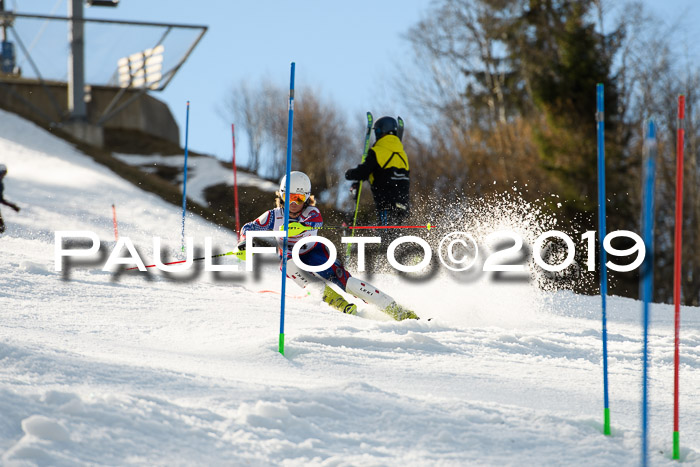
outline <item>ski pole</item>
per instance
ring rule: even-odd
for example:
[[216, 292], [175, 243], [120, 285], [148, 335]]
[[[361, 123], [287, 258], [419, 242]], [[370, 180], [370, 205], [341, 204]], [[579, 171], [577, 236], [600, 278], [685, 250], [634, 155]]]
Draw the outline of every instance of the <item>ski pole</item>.
[[[244, 250], [242, 251], [230, 252], [214, 255], [210, 257], [212, 258], [219, 257], [228, 255], [232, 255], [236, 256], [239, 260], [244, 261], [246, 260], [246, 251]], [[183, 263], [187, 260], [181, 260], [167, 263], [163, 263], [163, 265], [169, 265]], [[194, 258], [193, 261], [197, 261], [206, 259], [206, 257], [202, 257], [198, 258]], [[154, 267], [157, 265], [153, 264], [151, 265], [146, 265], [147, 268]], [[131, 268], [127, 268], [126, 270], [138, 269], [136, 266]]]
[[[371, 132], [373, 124], [373, 117], [370, 111], [366, 113], [367, 120], [366, 133], [365, 137], [364, 148], [362, 158], [362, 163], [364, 163], [366, 159], [369, 149], [369, 145], [371, 136]], [[356, 225], [362, 188], [363, 181], [361, 179], [359, 183], [354, 216], [353, 223], [353, 227]], [[346, 251], [346, 257], [350, 256], [352, 244], [348, 244]], [[354, 230], [351, 234], [354, 238]]]

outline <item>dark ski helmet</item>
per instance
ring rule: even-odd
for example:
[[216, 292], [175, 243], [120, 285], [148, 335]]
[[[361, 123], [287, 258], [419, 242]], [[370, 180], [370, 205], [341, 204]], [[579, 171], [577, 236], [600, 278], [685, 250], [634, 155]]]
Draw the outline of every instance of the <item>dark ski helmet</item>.
[[377, 120], [374, 125], [375, 136], [377, 140], [388, 134], [397, 135], [398, 131], [398, 125], [397, 120], [392, 117], [386, 116]]

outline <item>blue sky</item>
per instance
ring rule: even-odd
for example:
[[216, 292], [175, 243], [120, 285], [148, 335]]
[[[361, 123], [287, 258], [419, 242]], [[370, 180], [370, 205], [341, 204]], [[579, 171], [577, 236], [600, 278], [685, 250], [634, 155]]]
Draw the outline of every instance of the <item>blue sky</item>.
[[[298, 1], [223, 1], [122, 0], [117, 8], [86, 8], [87, 17], [142, 20], [209, 25], [209, 30], [188, 61], [165, 91], [154, 95], [167, 102], [184, 132], [186, 101], [191, 101], [189, 147], [230, 161], [231, 151], [230, 122], [223, 120], [218, 109], [234, 84], [244, 80], [268, 79], [284, 88], [289, 86], [290, 62], [296, 62], [296, 88], [311, 87], [339, 104], [350, 118], [356, 117], [361, 124], [368, 109], [380, 113], [382, 108], [400, 114], [402, 108], [390, 109], [382, 79], [395, 78], [392, 67], [408, 53], [408, 43], [400, 36], [420, 19], [421, 14], [427, 11], [431, 0], [335, 1], [308, 0]], [[245, 163], [245, 146], [237, 143], [237, 160]]]
[[[211, 0], [207, 1], [161, 0], [121, 0], [117, 8], [86, 7], [86, 17], [207, 25], [209, 29], [202, 41], [165, 91], [153, 94], [168, 104], [181, 128], [181, 144], [184, 144], [186, 100], [191, 102], [189, 137], [189, 148], [230, 161], [231, 154], [230, 121], [223, 119], [220, 110], [233, 85], [245, 80], [252, 84], [264, 78], [286, 88], [289, 84], [290, 62], [296, 62], [296, 88], [310, 87], [338, 104], [348, 117], [363, 123], [365, 111], [370, 110], [377, 114], [402, 114], [410, 131], [410, 113], [391, 91], [397, 75], [396, 66], [410, 59], [409, 43], [404, 36], [409, 29], [430, 12], [431, 0], [354, 0], [350, 1], [314, 0], [285, 1], [279, 0]], [[671, 28], [680, 32], [679, 39], [693, 43], [698, 41], [697, 19], [700, 6], [695, 0], [645, 0], [646, 6]], [[68, 0], [6, 0], [6, 7], [21, 12], [66, 15]], [[246, 149], [240, 138], [237, 142], [237, 161], [245, 165]], [[608, 3], [611, 9], [622, 8], [622, 3], [616, 0]], [[64, 70], [62, 59], [57, 65]]]

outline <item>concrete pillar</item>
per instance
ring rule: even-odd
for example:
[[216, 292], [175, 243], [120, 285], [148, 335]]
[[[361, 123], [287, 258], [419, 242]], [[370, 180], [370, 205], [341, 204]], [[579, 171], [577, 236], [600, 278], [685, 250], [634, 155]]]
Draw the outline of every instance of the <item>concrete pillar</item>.
[[104, 144], [104, 135], [103, 128], [89, 123], [75, 120], [61, 124], [61, 128], [75, 138], [81, 141], [97, 147], [102, 147]]
[[83, 0], [68, 0], [68, 15], [71, 19], [69, 22], [69, 33], [68, 37], [70, 46], [70, 50], [68, 62], [68, 109], [70, 113], [70, 119], [77, 121], [87, 121], [87, 110], [84, 98], [85, 75], [84, 58], [84, 41]]

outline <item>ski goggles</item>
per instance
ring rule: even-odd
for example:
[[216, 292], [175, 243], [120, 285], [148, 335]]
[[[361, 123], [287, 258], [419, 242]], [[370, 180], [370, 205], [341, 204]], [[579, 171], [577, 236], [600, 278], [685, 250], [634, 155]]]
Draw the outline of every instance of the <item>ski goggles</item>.
[[290, 203], [303, 204], [306, 200], [307, 199], [305, 194], [294, 193], [290, 193], [289, 196]]

